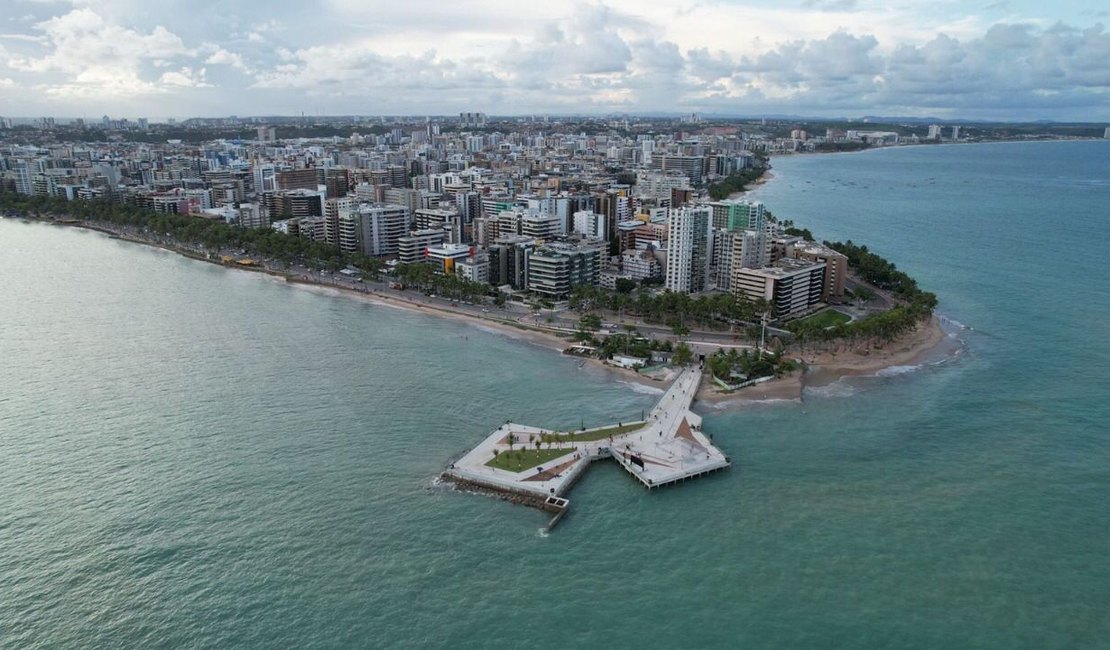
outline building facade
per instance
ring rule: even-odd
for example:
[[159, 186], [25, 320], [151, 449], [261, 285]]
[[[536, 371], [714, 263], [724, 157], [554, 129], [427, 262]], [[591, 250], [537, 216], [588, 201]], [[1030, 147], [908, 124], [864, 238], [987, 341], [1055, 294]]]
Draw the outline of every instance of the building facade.
[[685, 206], [671, 212], [668, 230], [667, 259], [665, 278], [665, 288], [680, 293], [694, 293], [706, 290], [709, 269], [711, 212], [709, 207]]

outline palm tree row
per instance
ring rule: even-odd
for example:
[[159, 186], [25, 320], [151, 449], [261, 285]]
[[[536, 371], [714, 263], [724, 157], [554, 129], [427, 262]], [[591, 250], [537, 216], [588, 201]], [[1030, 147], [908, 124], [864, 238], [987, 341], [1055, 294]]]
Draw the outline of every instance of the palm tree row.
[[334, 271], [346, 265], [356, 266], [369, 273], [376, 273], [381, 267], [380, 261], [357, 253], [345, 253], [333, 245], [275, 231], [268, 228], [246, 228], [216, 220], [198, 218], [193, 216], [155, 212], [134, 205], [112, 202], [102, 199], [69, 201], [59, 197], [31, 196], [0, 192], [0, 209], [34, 218], [49, 216], [112, 224], [124, 231], [147, 237], [168, 238], [174, 243], [204, 247], [209, 250], [238, 249], [288, 265], [295, 263]]
[[569, 303], [571, 308], [583, 313], [588, 313], [594, 310], [607, 310], [615, 312], [625, 312], [639, 317], [648, 322], [678, 325], [687, 328], [692, 325], [704, 328], [721, 328], [729, 324], [755, 322], [770, 308], [764, 300], [753, 301], [743, 297], [725, 293], [695, 297], [687, 294], [665, 291], [658, 293], [642, 291], [636, 294], [615, 293], [591, 286], [578, 286], [573, 290]]

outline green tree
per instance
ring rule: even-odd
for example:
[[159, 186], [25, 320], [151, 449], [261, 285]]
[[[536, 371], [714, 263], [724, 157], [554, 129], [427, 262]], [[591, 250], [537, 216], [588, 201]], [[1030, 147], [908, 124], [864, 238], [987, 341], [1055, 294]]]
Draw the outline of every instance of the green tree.
[[639, 284], [634, 280], [626, 278], [616, 278], [616, 290], [618, 293], [625, 294], [629, 293], [635, 289]]
[[601, 317], [595, 314], [584, 314], [579, 320], [579, 329], [586, 331], [596, 331], [600, 329], [602, 324]]
[[684, 342], [680, 342], [675, 348], [671, 358], [672, 364], [682, 366], [689, 364], [693, 359], [693, 354], [691, 348]]

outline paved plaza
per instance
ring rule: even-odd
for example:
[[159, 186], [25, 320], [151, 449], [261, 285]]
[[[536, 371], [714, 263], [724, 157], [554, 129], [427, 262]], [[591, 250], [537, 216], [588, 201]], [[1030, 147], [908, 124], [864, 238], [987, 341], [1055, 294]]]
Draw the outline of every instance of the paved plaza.
[[[532, 498], [536, 503], [550, 505], [552, 510], [561, 511], [566, 508], [565, 494], [590, 463], [603, 458], [613, 458], [647, 488], [657, 488], [692, 478], [730, 466], [730, 461], [701, 431], [701, 417], [691, 411], [690, 406], [702, 377], [702, 370], [696, 366], [681, 373], [644, 420], [576, 431], [571, 434], [511, 422], [501, 426], [474, 448], [450, 466], [445, 477], [501, 492]], [[527, 468], [541, 453], [545, 460]], [[511, 459], [520, 457], [520, 470], [513, 466]], [[495, 461], [502, 453], [510, 455]]]

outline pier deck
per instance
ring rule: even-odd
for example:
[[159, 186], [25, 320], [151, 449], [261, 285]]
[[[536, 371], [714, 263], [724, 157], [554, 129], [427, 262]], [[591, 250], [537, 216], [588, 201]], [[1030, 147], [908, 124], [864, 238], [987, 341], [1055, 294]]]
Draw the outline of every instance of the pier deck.
[[[561, 513], [569, 504], [564, 495], [592, 461], [604, 458], [613, 458], [649, 490], [672, 484], [728, 467], [731, 461], [701, 432], [701, 417], [691, 411], [690, 406], [702, 377], [701, 368], [689, 368], [681, 373], [644, 420], [577, 431], [573, 435], [511, 422], [501, 426], [470, 451], [451, 465], [444, 475], [448, 479], [519, 497], [539, 507]], [[513, 450], [532, 450], [539, 439], [543, 450], [565, 450], [565, 454], [555, 456], [532, 467], [523, 467], [518, 471], [489, 465], [496, 455], [510, 452], [510, 433]]]

